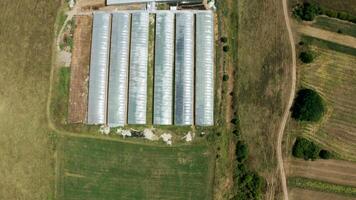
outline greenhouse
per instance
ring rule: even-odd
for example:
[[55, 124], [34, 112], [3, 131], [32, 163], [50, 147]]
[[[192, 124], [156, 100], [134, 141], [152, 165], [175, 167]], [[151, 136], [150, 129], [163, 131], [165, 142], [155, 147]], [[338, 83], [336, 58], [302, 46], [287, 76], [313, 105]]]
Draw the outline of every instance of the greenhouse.
[[155, 53], [155, 64], [154, 99], [154, 124], [165, 125], [172, 125], [173, 109], [173, 90], [174, 48], [174, 14], [170, 12], [163, 12], [161, 13], [157, 13], [156, 18], [156, 30]]
[[131, 37], [130, 68], [129, 91], [128, 116], [128, 124], [146, 124], [146, 118], [147, 96], [147, 76], [148, 54], [148, 43], [149, 21], [149, 12], [137, 12], [132, 14], [132, 24]]
[[110, 23], [111, 15], [107, 13], [97, 12], [94, 14], [93, 25], [93, 30], [90, 67], [89, 89], [88, 106], [88, 124], [102, 124], [106, 123], [106, 116], [107, 94], [107, 83], [109, 56], [110, 42], [110, 29], [111, 25]]
[[131, 17], [129, 13], [114, 13], [112, 19], [112, 29], [111, 46], [109, 78], [108, 109], [108, 125], [112, 127], [120, 126], [124, 126], [126, 123], [127, 110], [128, 76], [129, 55], [130, 35], [130, 19]]
[[193, 125], [193, 115], [194, 81], [194, 33], [195, 35], [194, 26], [194, 14], [191, 12], [177, 12], [176, 15], [176, 45], [175, 68], [175, 125]]
[[195, 121], [196, 125], [201, 125], [205, 126], [214, 124], [213, 114], [214, 108], [214, 28], [213, 13], [211, 12], [196, 13], [196, 36], [197, 34], [196, 43], [196, 88], [195, 111]]

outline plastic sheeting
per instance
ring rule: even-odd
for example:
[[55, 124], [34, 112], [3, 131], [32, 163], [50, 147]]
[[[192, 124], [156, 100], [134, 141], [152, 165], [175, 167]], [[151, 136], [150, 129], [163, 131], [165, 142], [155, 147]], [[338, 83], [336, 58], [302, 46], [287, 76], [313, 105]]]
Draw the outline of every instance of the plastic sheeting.
[[124, 126], [126, 122], [127, 116], [127, 103], [128, 81], [129, 48], [130, 44], [130, 13], [114, 13], [112, 20], [112, 28], [111, 47], [110, 64], [109, 83], [108, 106], [108, 125], [111, 127]]
[[197, 34], [196, 43], [196, 88], [195, 111], [195, 119], [196, 125], [209, 126], [214, 124], [214, 29], [213, 12], [202, 12], [196, 14], [196, 36]]
[[170, 12], [165, 12], [163, 13], [157, 13], [156, 18], [156, 30], [155, 53], [155, 61], [154, 96], [154, 124], [165, 125], [171, 125], [173, 116], [173, 90], [174, 48], [174, 14]]
[[175, 68], [175, 125], [189, 125], [193, 124], [193, 106], [194, 84], [194, 14], [190, 12], [180, 12], [176, 14], [176, 55], [175, 60], [176, 64]]
[[110, 21], [111, 15], [107, 13], [97, 12], [94, 13], [92, 42], [91, 55], [90, 70], [89, 87], [88, 110], [88, 124], [102, 124], [106, 123], [107, 84], [108, 68], [109, 54], [110, 28], [111, 26]]
[[130, 69], [129, 92], [128, 122], [130, 124], [146, 124], [146, 118], [147, 96], [147, 75], [148, 53], [148, 42], [149, 20], [149, 16], [148, 12], [140, 12], [132, 14], [132, 21], [131, 42]]

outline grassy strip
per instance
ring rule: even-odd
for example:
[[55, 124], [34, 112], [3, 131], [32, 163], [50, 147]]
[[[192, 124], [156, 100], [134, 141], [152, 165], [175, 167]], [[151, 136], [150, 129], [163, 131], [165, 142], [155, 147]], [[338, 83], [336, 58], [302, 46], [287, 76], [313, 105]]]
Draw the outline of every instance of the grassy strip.
[[54, 97], [52, 103], [52, 116], [54, 116], [54, 120], [58, 122], [65, 123], [67, 119], [68, 107], [69, 90], [70, 78], [70, 68], [66, 67], [63, 67], [59, 69], [58, 74], [58, 78], [55, 84], [56, 92], [54, 93]]
[[149, 45], [148, 53], [149, 57], [148, 64], [148, 68], [147, 87], [147, 106], [146, 121], [147, 125], [149, 125], [153, 124], [153, 95], [154, 67], [154, 55], [155, 47], [154, 49], [155, 41], [155, 15], [151, 14], [150, 16], [149, 33]]
[[351, 55], [356, 56], [356, 49], [342, 45], [332, 42], [309, 36], [303, 35], [302, 37], [302, 41], [307, 44], [318, 46], [318, 47], [323, 48], [329, 49], [347, 54]]
[[299, 177], [292, 177], [288, 178], [288, 186], [296, 187], [305, 189], [309, 189], [318, 191], [336, 193], [349, 196], [356, 197], [356, 188], [354, 187], [344, 185], [340, 185], [326, 182], [322, 181], [305, 178]]
[[316, 18], [316, 22], [311, 25], [314, 27], [319, 28], [333, 32], [348, 35], [355, 37], [356, 37], [356, 25], [351, 23], [346, 22], [332, 18], [324, 16], [319, 16]]

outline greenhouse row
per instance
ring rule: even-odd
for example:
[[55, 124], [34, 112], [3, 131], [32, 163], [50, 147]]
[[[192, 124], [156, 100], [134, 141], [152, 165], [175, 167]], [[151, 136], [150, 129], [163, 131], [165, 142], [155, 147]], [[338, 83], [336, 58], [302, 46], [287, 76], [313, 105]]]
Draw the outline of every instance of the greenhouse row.
[[[155, 12], [155, 26], [149, 26], [150, 13], [146, 11], [136, 12], [121, 12], [112, 13], [100, 12], [94, 12], [92, 47], [89, 83], [88, 124], [107, 124], [111, 127], [123, 126], [127, 124], [147, 124], [146, 114], [153, 115], [153, 124], [160, 125], [190, 125], [194, 124], [204, 126], [214, 125], [214, 26], [213, 13], [209, 11], [198, 12], [182, 11], [168, 12], [170, 11]], [[153, 97], [148, 97], [148, 60], [154, 60]], [[149, 28], [155, 28], [154, 55], [148, 54], [149, 44]], [[153, 113], [147, 113], [148, 103], [147, 98], [153, 98]]]

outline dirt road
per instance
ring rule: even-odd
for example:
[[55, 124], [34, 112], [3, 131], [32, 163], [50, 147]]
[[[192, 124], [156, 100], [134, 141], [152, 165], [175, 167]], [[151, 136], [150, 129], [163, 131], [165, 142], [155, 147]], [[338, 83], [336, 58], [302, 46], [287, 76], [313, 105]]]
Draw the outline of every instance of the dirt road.
[[278, 168], [279, 168], [282, 187], [283, 192], [285, 200], [289, 200], [288, 193], [286, 178], [285, 171], [283, 163], [282, 150], [282, 141], [285, 128], [289, 115], [289, 110], [292, 105], [295, 93], [296, 87], [296, 55], [295, 44], [291, 28], [289, 15], [287, 3], [287, 0], [282, 0], [283, 5], [283, 9], [286, 26], [288, 33], [292, 52], [292, 75], [292, 79], [289, 99], [285, 109], [281, 123], [278, 132], [277, 147], [277, 156]]

